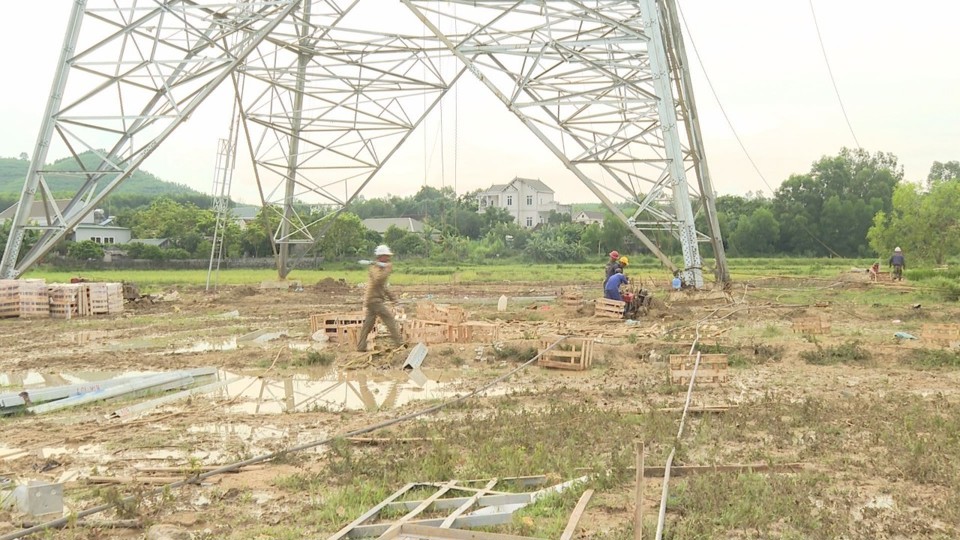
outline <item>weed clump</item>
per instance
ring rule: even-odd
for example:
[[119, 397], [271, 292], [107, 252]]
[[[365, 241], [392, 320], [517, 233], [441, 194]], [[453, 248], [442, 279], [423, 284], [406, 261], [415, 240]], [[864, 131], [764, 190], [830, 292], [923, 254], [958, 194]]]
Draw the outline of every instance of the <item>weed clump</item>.
[[912, 367], [921, 369], [926, 368], [960, 368], [960, 351], [952, 350], [928, 349], [915, 349], [901, 361], [903, 363]]
[[536, 348], [504, 344], [498, 347], [496, 345], [493, 349], [496, 360], [510, 360], [520, 362], [524, 362], [529, 360], [536, 356], [538, 352]]
[[313, 366], [328, 366], [332, 364], [336, 358], [335, 354], [328, 352], [310, 351], [300, 360], [300, 365]]
[[870, 352], [860, 346], [860, 341], [848, 341], [836, 346], [823, 347], [818, 344], [816, 350], [801, 352], [800, 357], [808, 363], [816, 365], [824, 365], [856, 363], [861, 363], [871, 360]]

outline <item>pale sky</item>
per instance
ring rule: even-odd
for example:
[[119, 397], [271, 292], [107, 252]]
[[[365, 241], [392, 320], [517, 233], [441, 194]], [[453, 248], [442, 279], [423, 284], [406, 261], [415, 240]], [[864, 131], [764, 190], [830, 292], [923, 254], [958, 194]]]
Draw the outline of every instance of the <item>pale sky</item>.
[[[821, 52], [808, 0], [678, 0], [691, 30], [686, 40], [709, 164], [718, 194], [739, 194], [760, 190], [769, 192], [738, 145], [709, 88], [690, 44], [693, 38], [722, 104], [760, 170], [775, 189], [789, 174], [806, 172], [814, 160], [855, 144], [842, 115]], [[960, 45], [955, 28], [960, 16], [960, 1], [918, 0], [908, 3], [885, 0], [813, 0], [830, 63], [855, 133], [864, 149], [897, 154], [909, 180], [924, 180], [933, 161], [960, 160]], [[516, 176], [540, 178], [556, 189], [560, 202], [592, 202], [596, 199], [490, 94], [470, 75], [463, 77], [458, 100], [444, 102], [444, 171], [441, 175], [441, 138], [436, 111], [364, 192], [366, 197], [414, 194], [425, 182], [432, 186], [455, 185], [459, 193], [504, 182]], [[0, 23], [0, 74], [0, 156], [13, 157], [33, 149], [72, 0], [34, 0], [30, 2], [5, 2]], [[226, 136], [227, 120], [213, 107], [204, 107], [145, 163], [143, 168], [167, 180], [185, 184], [210, 193], [218, 138]], [[238, 172], [233, 185], [234, 199], [257, 203], [255, 186], [247, 173]], [[452, 126], [457, 118], [457, 137]]]

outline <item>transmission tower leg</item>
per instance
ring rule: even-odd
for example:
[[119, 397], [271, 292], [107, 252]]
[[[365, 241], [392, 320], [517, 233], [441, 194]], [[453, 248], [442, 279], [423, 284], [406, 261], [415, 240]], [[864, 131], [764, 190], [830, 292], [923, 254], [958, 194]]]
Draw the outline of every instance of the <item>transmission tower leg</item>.
[[[280, 279], [286, 279], [291, 269], [289, 264], [292, 239], [291, 224], [294, 217], [294, 210], [293, 206], [295, 198], [296, 182], [300, 157], [299, 150], [303, 118], [304, 94], [307, 76], [307, 68], [313, 56], [306, 51], [306, 43], [299, 43], [305, 49], [299, 55], [296, 84], [292, 114], [292, 130], [290, 138], [284, 197], [283, 211], [278, 238], [279, 242], [278, 273]], [[300, 33], [300, 39], [305, 41], [311, 33], [310, 25], [312, 0], [303, 0]]]
[[86, 0], [76, 0], [72, 8], [51, 91], [44, 114], [42, 125], [34, 149], [6, 246], [0, 266], [0, 278], [15, 278], [20, 277], [16, 265], [26, 232], [29, 219], [37, 191], [41, 181], [40, 170], [47, 158], [56, 121], [54, 116], [60, 109], [70, 70], [70, 60], [75, 50], [81, 27]]
[[702, 266], [697, 235], [687, 182], [677, 117], [670, 77], [670, 71], [665, 48], [665, 40], [662, 30], [659, 11], [654, 0], [639, 0], [643, 13], [645, 30], [650, 37], [648, 47], [654, 86], [658, 97], [657, 104], [666, 154], [669, 162], [668, 171], [672, 182], [673, 200], [685, 266], [681, 271], [681, 277], [685, 283], [699, 288], [703, 286]]
[[716, 280], [724, 285], [731, 281], [716, 208], [716, 196], [706, 159], [704, 144], [699, 122], [699, 117], [678, 15], [676, 0], [663, 0], [666, 25], [669, 29], [670, 45], [681, 89], [681, 105], [685, 113], [685, 123], [700, 187], [704, 211], [708, 222], [710, 239], [714, 254], [716, 269]]

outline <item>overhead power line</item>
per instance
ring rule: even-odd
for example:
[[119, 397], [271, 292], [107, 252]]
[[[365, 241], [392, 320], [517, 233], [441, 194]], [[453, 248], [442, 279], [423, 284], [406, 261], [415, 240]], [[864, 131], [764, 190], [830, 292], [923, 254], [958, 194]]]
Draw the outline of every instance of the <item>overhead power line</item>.
[[812, 0], [808, 0], [816, 31], [817, 36], [829, 76], [839, 104], [844, 118], [848, 128], [858, 149], [862, 148], [856, 135], [853, 128], [842, 99], [831, 67], [822, 37], [818, 21]]
[[762, 181], [770, 191], [772, 195], [775, 191], [767, 180], [750, 154], [738, 133], [725, 109], [711, 80], [700, 55], [696, 44], [688, 25], [682, 8], [678, 1], [677, 6], [681, 21], [684, 27], [685, 37], [690, 43], [692, 49], [710, 90], [728, 126], [746, 157]]
[[[750, 154], [735, 128], [720, 99], [705, 67], [684, 15], [682, 8], [678, 1], [677, 6], [681, 21], [684, 27], [685, 37], [689, 42], [699, 65], [714, 98], [723, 115], [723, 116], [744, 154], [760, 178], [773, 195], [775, 191], [765, 177]], [[840, 257], [840, 255], [802, 223], [799, 223], [800, 227], [815, 241], [836, 257]]]

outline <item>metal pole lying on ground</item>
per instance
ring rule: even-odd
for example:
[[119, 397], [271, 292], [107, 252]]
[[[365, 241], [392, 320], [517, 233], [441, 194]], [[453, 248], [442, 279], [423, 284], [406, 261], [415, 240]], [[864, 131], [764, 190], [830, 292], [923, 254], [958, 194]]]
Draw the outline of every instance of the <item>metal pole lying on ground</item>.
[[636, 442], [636, 485], [635, 502], [634, 525], [634, 540], [642, 540], [642, 530], [643, 518], [642, 513], [644, 486], [644, 472], [645, 446], [643, 441]]

